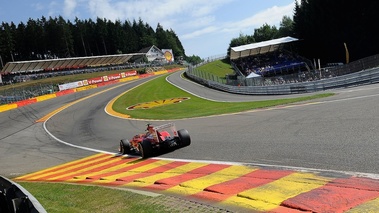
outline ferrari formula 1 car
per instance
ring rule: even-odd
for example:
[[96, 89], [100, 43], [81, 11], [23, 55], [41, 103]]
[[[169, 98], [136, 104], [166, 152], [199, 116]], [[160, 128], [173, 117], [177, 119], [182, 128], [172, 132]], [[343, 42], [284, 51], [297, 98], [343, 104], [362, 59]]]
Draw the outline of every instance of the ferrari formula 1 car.
[[187, 146], [189, 146], [191, 142], [190, 136], [187, 130], [181, 129], [177, 131], [174, 123], [169, 123], [154, 127], [148, 124], [146, 133], [139, 134], [134, 136], [131, 140], [123, 139], [120, 141], [119, 152], [122, 154], [139, 154], [143, 158], [147, 158], [153, 156], [153, 154], [161, 150], [170, 150]]

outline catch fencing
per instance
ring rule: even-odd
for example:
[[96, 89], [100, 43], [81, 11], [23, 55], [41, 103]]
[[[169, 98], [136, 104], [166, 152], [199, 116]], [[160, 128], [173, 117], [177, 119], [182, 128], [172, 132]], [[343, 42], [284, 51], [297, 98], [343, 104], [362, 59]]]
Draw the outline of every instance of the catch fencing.
[[304, 72], [276, 77], [262, 78], [264, 77], [252, 78], [247, 78], [239, 76], [227, 76], [224, 78], [210, 74], [198, 68], [190, 67], [188, 69], [185, 73], [187, 77], [199, 83], [209, 87], [231, 93], [254, 95], [279, 95], [305, 93], [321, 91], [330, 89], [355, 86], [360, 85], [378, 83], [379, 81], [379, 55], [369, 57], [348, 64], [335, 67], [325, 68], [308, 72]]

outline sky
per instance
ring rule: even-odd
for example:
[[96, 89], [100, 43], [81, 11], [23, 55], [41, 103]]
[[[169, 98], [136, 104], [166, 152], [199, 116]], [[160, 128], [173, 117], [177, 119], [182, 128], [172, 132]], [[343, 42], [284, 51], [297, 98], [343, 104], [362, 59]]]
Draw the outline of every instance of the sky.
[[[230, 41], [234, 38], [238, 38], [240, 34], [247, 35], [252, 35], [255, 29], [259, 28], [265, 24], [279, 26], [283, 16], [293, 17], [295, 0], [1, 0], [0, 15], [0, 22], [13, 23], [17, 25], [21, 22], [26, 23], [29, 18], [36, 19], [61, 16], [66, 20], [74, 21], [76, 17], [81, 20], [103, 18], [113, 21], [118, 20], [123, 21], [127, 20], [131, 21], [140, 19], [151, 26], [155, 31], [158, 23], [166, 30], [172, 29], [179, 38], [185, 50], [185, 53], [188, 57], [194, 55], [203, 58], [214, 57], [226, 54]], [[158, 47], [165, 50], [168, 47]]]

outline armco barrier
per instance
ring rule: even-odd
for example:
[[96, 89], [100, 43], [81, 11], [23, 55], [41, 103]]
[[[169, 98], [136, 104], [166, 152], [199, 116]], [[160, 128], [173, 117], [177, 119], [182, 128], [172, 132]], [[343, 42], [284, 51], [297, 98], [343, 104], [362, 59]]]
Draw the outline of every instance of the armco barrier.
[[262, 86], [232, 86], [209, 80], [206, 80], [192, 74], [188, 70], [184, 73], [187, 77], [201, 84], [212, 88], [231, 93], [253, 95], [281, 95], [292, 94], [307, 93], [327, 90], [330, 89], [348, 87], [367, 84], [379, 83], [379, 67], [378, 67], [367, 70], [363, 70], [358, 72], [321, 80], [308, 82], [294, 83], [278, 85]]
[[29, 193], [28, 191], [18, 184], [4, 177], [0, 176], [0, 213], [14, 213], [18, 212], [27, 213], [44, 213], [47, 211], [43, 207], [34, 196]]

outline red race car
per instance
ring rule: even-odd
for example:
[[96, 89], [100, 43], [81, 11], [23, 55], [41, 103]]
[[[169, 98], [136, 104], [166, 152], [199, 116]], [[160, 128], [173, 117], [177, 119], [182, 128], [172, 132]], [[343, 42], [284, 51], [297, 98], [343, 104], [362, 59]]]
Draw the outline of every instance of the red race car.
[[139, 134], [134, 136], [131, 140], [123, 139], [120, 141], [119, 152], [122, 154], [139, 154], [143, 158], [147, 158], [153, 156], [153, 154], [160, 150], [167, 150], [189, 146], [191, 142], [190, 136], [187, 130], [181, 129], [177, 131], [174, 123], [169, 123], [154, 127], [149, 124], [147, 126], [146, 133]]

